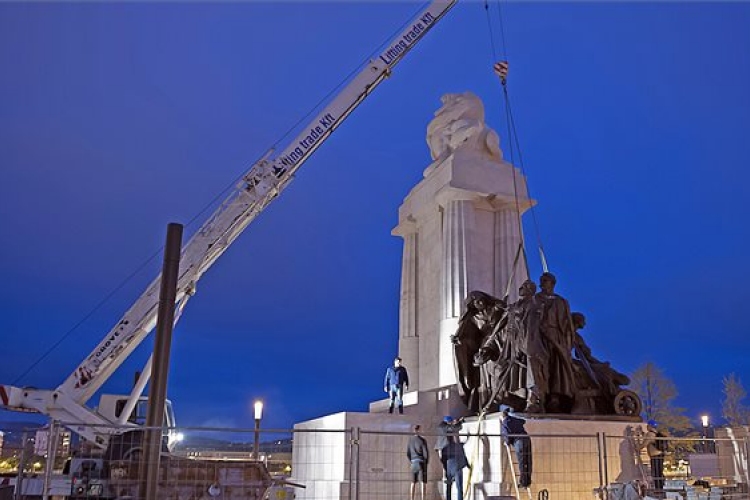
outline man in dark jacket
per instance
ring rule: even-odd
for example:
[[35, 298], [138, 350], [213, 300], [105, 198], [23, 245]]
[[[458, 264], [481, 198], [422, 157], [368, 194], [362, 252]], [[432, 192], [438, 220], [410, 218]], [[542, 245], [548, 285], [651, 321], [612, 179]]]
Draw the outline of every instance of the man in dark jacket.
[[449, 435], [447, 438], [448, 442], [441, 452], [441, 462], [444, 469], [446, 480], [446, 500], [451, 500], [452, 496], [452, 486], [454, 482], [456, 483], [457, 495], [457, 500], [463, 500], [463, 469], [469, 466], [463, 445], [456, 435]]
[[437, 425], [437, 438], [434, 449], [441, 455], [442, 451], [448, 444], [450, 437], [458, 438], [458, 435], [462, 428], [463, 421], [464, 421], [463, 417], [457, 419], [452, 416], [445, 416], [441, 422]]
[[408, 374], [406, 368], [401, 365], [401, 358], [397, 356], [394, 360], [394, 365], [387, 368], [384, 381], [384, 391], [389, 394], [390, 401], [389, 408], [389, 413], [393, 413], [395, 403], [398, 407], [399, 414], [403, 414], [403, 392], [408, 389]]
[[417, 424], [413, 428], [414, 433], [409, 440], [407, 447], [407, 456], [410, 462], [410, 466], [412, 475], [412, 481], [410, 493], [411, 500], [415, 500], [416, 485], [421, 480], [420, 499], [424, 500], [427, 480], [427, 465], [429, 461], [429, 450], [426, 441], [420, 434], [421, 426]]
[[505, 407], [500, 413], [501, 427], [501, 434], [506, 445], [514, 448], [519, 468], [519, 487], [526, 488], [530, 487], [531, 483], [532, 465], [532, 451], [531, 442], [524, 427], [524, 420], [510, 415], [509, 408]]

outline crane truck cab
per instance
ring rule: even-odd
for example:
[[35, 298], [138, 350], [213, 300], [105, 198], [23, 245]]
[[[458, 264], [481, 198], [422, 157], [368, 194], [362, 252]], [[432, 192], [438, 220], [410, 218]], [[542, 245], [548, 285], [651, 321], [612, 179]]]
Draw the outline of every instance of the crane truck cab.
[[[96, 412], [108, 421], [118, 423], [118, 427], [106, 430], [110, 435], [104, 455], [108, 460], [128, 460], [137, 459], [142, 449], [143, 428], [146, 424], [148, 404], [148, 399], [145, 395], [139, 397], [132, 406], [131, 412], [127, 416], [123, 415], [128, 409], [130, 396], [125, 395], [103, 394], [100, 398]], [[162, 446], [165, 451], [171, 451], [181, 438], [181, 434], [175, 429], [176, 423], [172, 402], [166, 399], [164, 411]]]
[[[122, 422], [121, 417], [129, 399], [128, 395], [102, 394], [97, 408], [97, 412], [106, 419], [113, 422]], [[127, 423], [144, 426], [146, 422], [148, 397], [142, 395], [136, 402], [130, 414], [125, 421]], [[175, 427], [175, 420], [172, 402], [167, 400], [165, 404], [165, 415], [164, 426], [168, 428]]]
[[[102, 394], [96, 412], [109, 421], [121, 423], [125, 426], [134, 425], [140, 427], [146, 426], [148, 402], [148, 398], [144, 396], [139, 397], [128, 417], [123, 419], [123, 414], [128, 404], [129, 396], [112, 394]], [[165, 402], [163, 427], [170, 451], [181, 438], [181, 436], [175, 429], [176, 425], [176, 421], [172, 402], [168, 398]]]
[[[144, 396], [138, 398], [127, 417], [122, 416], [128, 407], [129, 395], [103, 394], [95, 411], [106, 420], [123, 424], [115, 428], [107, 428], [101, 430], [109, 434], [107, 448], [103, 451], [94, 449], [92, 453], [77, 454], [69, 458], [64, 465], [61, 477], [55, 478], [54, 482], [57, 490], [67, 491], [66, 497], [70, 500], [87, 499], [108, 499], [110, 494], [109, 481], [113, 472], [110, 465], [113, 461], [139, 461], [143, 448], [143, 428], [146, 423], [148, 403], [148, 398]], [[165, 401], [162, 444], [163, 451], [171, 451], [180, 438], [175, 429], [176, 422], [171, 401]]]

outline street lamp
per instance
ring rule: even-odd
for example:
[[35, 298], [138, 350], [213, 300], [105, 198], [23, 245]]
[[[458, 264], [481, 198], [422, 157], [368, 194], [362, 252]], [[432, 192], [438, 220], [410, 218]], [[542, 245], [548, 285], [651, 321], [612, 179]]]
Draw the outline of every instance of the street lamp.
[[259, 437], [260, 423], [262, 418], [263, 408], [263, 402], [260, 400], [256, 400], [254, 403], [254, 417], [255, 421], [254, 444], [254, 457], [257, 461], [259, 458]]
[[700, 417], [701, 419], [703, 435], [704, 443], [704, 453], [714, 453], [715, 449], [713, 443], [708, 440], [713, 437], [710, 433], [710, 426], [709, 415], [704, 414]]

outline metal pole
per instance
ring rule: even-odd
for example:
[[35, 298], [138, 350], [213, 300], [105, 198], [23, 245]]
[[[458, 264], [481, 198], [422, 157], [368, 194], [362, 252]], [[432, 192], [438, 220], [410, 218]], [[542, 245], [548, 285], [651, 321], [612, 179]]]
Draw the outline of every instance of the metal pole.
[[49, 425], [47, 448], [47, 454], [43, 482], [43, 500], [47, 500], [50, 498], [49, 493], [52, 475], [53, 473], [57, 451], [58, 437], [59, 428], [56, 421], [52, 420]]
[[18, 474], [15, 487], [14, 494], [14, 500], [20, 500], [22, 495], [21, 494], [23, 486], [24, 471], [28, 457], [28, 434], [25, 430], [22, 435], [22, 445], [21, 454], [18, 466]]
[[354, 461], [355, 447], [353, 435], [353, 428], [348, 431], [344, 430], [345, 438], [348, 434], [349, 449], [348, 447], [349, 454], [348, 467], [348, 499], [354, 499], [353, 493], [354, 475], [353, 471], [354, 465]]
[[361, 431], [359, 427], [353, 428], [354, 441], [353, 439], [356, 459], [356, 466], [355, 471], [356, 475], [355, 484], [355, 500], [360, 500], [360, 447]]
[[145, 481], [142, 485], [140, 497], [147, 500], [157, 500], [157, 490], [160, 465], [160, 457], [168, 375], [172, 332], [174, 322], [175, 306], [183, 228], [182, 224], [170, 223], [167, 229], [167, 234], [161, 279], [161, 283], [153, 357], [152, 377], [149, 392], [146, 430], [144, 435], [143, 470], [145, 469]]
[[142, 371], [143, 372], [136, 372], [136, 377], [134, 381], [134, 385], [129, 397], [118, 419], [117, 424], [123, 426], [128, 425], [128, 420], [140, 399], [149, 380], [152, 370], [152, 363], [153, 355], [150, 355]]
[[259, 460], [259, 437], [260, 423], [260, 419], [255, 418], [254, 440], [254, 456], [255, 460]]
[[606, 460], [606, 456], [603, 453], [603, 445], [602, 443], [605, 435], [601, 432], [597, 432], [596, 437], [597, 446], [598, 462], [599, 484], [600, 489], [605, 487], [604, 478], [603, 462]]
[[603, 467], [604, 484], [607, 485], [609, 484], [608, 471], [608, 462], [607, 457], [608, 459], [607, 442], [607, 434], [602, 432], [602, 454], [604, 459], [602, 463]]

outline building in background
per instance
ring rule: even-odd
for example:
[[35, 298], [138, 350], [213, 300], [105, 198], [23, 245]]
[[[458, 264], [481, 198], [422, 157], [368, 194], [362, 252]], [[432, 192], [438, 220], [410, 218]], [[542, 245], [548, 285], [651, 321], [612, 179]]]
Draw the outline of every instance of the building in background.
[[[57, 444], [55, 450], [55, 457], [66, 457], [70, 455], [71, 449], [72, 436], [69, 430], [57, 428]], [[40, 456], [47, 457], [49, 441], [49, 427], [44, 428], [36, 431], [34, 443], [34, 453]]]

